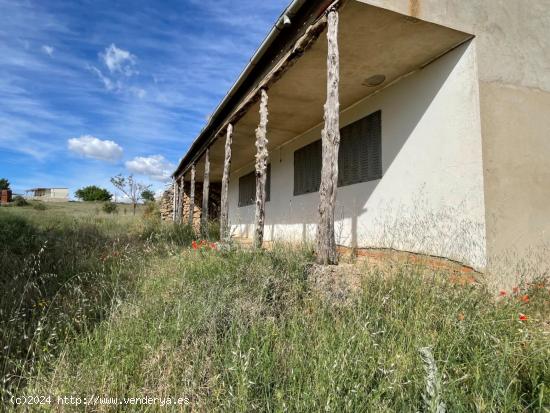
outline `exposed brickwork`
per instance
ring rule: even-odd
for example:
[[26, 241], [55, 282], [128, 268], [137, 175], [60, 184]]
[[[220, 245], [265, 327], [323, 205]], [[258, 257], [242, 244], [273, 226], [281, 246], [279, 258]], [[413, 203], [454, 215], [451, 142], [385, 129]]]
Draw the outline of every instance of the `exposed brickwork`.
[[11, 202], [12, 198], [12, 191], [10, 190], [1, 190], [0, 193], [0, 204], [7, 204]]

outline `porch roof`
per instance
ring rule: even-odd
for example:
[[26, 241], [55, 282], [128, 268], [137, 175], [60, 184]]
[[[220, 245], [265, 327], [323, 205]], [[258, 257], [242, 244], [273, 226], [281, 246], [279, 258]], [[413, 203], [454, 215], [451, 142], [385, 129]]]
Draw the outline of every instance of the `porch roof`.
[[[422, 68], [450, 50], [470, 39], [472, 35], [406, 16], [384, 9], [353, 0], [344, 3], [340, 10], [339, 38], [340, 58], [340, 106], [342, 110], [394, 83], [404, 76]], [[221, 181], [224, 158], [224, 126], [243, 102], [250, 97], [263, 79], [279, 62], [310, 25], [318, 21], [332, 1], [303, 0], [293, 2], [282, 15], [290, 18], [291, 24], [285, 26], [282, 17], [243, 73], [194, 142], [174, 173], [176, 179], [186, 173], [194, 162], [197, 166], [197, 182], [202, 180], [203, 167], [202, 156], [206, 148], [210, 147], [211, 181]], [[327, 48], [324, 29], [320, 36], [306, 52], [295, 61], [269, 89], [269, 113], [268, 136], [270, 152], [321, 123], [323, 119], [323, 107], [326, 97], [326, 60]], [[259, 118], [257, 102], [248, 106], [234, 126], [232, 166], [232, 172], [248, 167], [254, 161], [255, 147], [255, 131]], [[376, 75], [382, 75], [386, 78], [380, 85], [369, 85], [368, 79]]]

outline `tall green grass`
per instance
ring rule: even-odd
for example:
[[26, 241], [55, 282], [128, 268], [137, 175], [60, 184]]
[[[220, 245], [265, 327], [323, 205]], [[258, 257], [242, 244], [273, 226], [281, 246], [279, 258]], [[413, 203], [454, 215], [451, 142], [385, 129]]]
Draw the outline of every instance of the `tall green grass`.
[[[239, 249], [190, 248], [194, 235], [186, 226], [163, 225], [156, 221], [126, 221], [87, 219], [46, 224], [24, 217], [0, 216], [5, 222], [23, 229], [26, 235], [11, 244], [2, 257], [13, 256], [32, 267], [40, 280], [53, 271], [66, 282], [79, 273], [80, 278], [64, 290], [56, 280], [50, 288], [70, 304], [57, 306], [50, 292], [44, 311], [60, 311], [37, 334], [37, 322], [24, 324], [35, 341], [21, 342], [21, 351], [32, 348], [34, 368], [16, 362], [20, 353], [10, 353], [4, 358], [24, 381], [8, 380], [4, 394], [99, 395], [109, 397], [187, 397], [186, 411], [369, 411], [376, 412], [459, 411], [511, 412], [542, 411], [549, 406], [550, 354], [546, 321], [550, 310], [548, 287], [539, 284], [497, 300], [482, 285], [455, 286], [444, 273], [430, 274], [422, 267], [401, 266], [388, 275], [357, 263], [361, 277], [360, 288], [336, 295], [312, 280], [312, 273], [322, 277], [323, 270], [314, 267], [311, 249], [279, 245], [268, 251], [257, 252]], [[61, 314], [68, 314], [62, 323], [68, 330], [49, 353], [35, 350], [47, 343]], [[89, 411], [136, 411], [136, 406], [96, 406]], [[20, 337], [20, 333], [3, 314], [3, 331]], [[158, 405], [141, 407], [142, 411], [167, 411]], [[519, 313], [529, 316], [527, 321], [519, 321]], [[56, 412], [60, 407], [53, 405], [44, 409]], [[36, 320], [43, 316], [42, 310], [37, 310]]]
[[[130, 217], [110, 217], [103, 214], [69, 215], [54, 208], [54, 213], [28, 208], [1, 208], [0, 213], [0, 356], [1, 395], [4, 400], [23, 387], [43, 366], [47, 366], [73, 338], [84, 336], [109, 316], [114, 304], [120, 302], [135, 290], [136, 282], [135, 272], [152, 256], [166, 255], [176, 245], [190, 244], [193, 234], [184, 227], [161, 225], [157, 220], [137, 220]], [[152, 225], [156, 228], [156, 239], [163, 241], [155, 243], [150, 235]]]

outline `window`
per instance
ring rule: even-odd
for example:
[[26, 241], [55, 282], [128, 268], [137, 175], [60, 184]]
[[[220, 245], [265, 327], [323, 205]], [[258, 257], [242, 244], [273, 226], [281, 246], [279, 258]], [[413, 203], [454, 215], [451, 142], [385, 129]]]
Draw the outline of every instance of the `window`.
[[357, 183], [380, 179], [382, 175], [381, 150], [381, 111], [378, 111], [341, 129], [341, 142], [338, 161], [339, 169], [338, 186], [345, 186]]
[[[256, 194], [256, 175], [254, 170], [252, 172], [239, 178], [239, 197], [238, 206], [241, 207], [255, 204]], [[266, 202], [270, 200], [270, 189], [271, 171], [271, 167], [268, 163], [266, 174]]]
[[[341, 129], [341, 141], [339, 151], [339, 173], [338, 186], [345, 186], [357, 183], [380, 179], [382, 175], [381, 148], [381, 111], [378, 111]], [[294, 196], [314, 192], [319, 190], [321, 179], [322, 157], [322, 141], [318, 140], [294, 152]]]
[[319, 190], [321, 178], [322, 141], [318, 140], [294, 152], [294, 196], [298, 195], [316, 192]]

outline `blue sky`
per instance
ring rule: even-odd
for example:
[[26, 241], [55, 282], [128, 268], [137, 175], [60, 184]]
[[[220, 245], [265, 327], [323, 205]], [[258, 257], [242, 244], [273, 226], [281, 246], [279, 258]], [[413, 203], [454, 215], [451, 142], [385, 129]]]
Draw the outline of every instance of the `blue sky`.
[[254, 0], [110, 1], [0, 0], [0, 176], [9, 179], [16, 193], [35, 186], [68, 187], [72, 192], [82, 186], [96, 184], [113, 190], [109, 183], [111, 175], [132, 173], [156, 189], [164, 187], [166, 178], [206, 122], [208, 117], [231, 86], [286, 5], [288, 0]]

